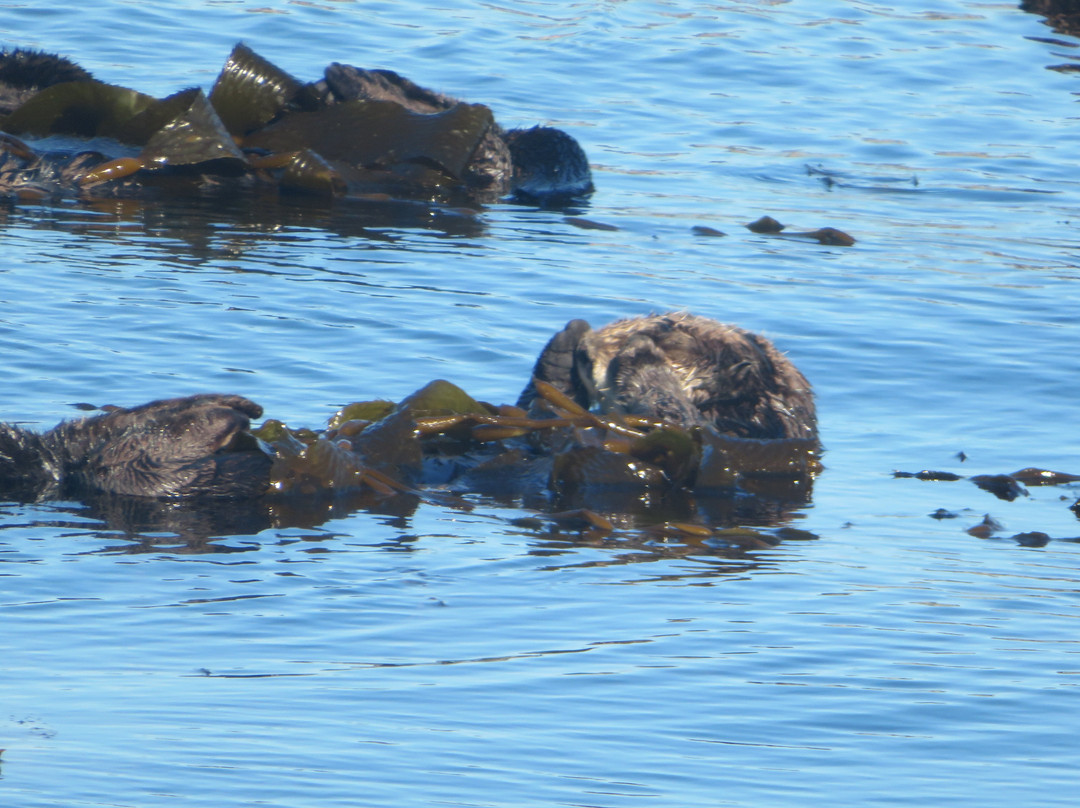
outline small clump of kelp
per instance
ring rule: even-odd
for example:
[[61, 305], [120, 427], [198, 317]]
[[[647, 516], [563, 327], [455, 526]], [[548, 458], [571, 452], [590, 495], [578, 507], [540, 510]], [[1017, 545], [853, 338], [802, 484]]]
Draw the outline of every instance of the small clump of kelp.
[[[894, 478], [922, 480], [933, 482], [953, 482], [966, 480], [1004, 502], [1010, 502], [1030, 496], [1026, 487], [1062, 486], [1067, 489], [1080, 481], [1080, 475], [1035, 467], [1026, 467], [1010, 473], [978, 474], [968, 476], [949, 471], [925, 469], [915, 472], [893, 471]], [[1062, 536], [1052, 537], [1043, 531], [1028, 530], [1005, 537], [1024, 547], [1043, 547], [1054, 538], [1059, 541], [1080, 542], [1080, 536]], [[966, 533], [980, 539], [996, 538], [1006, 530], [1001, 521], [986, 513], [981, 521], [966, 529]], [[958, 518], [960, 514], [945, 508], [939, 508], [930, 514], [931, 518], [941, 520]], [[1076, 498], [1069, 507], [1080, 519], [1080, 498]], [[963, 462], [968, 457], [962, 452], [956, 456]]]

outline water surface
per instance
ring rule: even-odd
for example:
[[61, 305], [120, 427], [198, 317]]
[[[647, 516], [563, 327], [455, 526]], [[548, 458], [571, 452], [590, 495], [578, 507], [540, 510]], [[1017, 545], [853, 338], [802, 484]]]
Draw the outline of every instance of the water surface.
[[[112, 0], [92, 5], [0, 2], [0, 42], [65, 52], [103, 80], [162, 95], [193, 84], [208, 88], [237, 39], [305, 80], [333, 61], [394, 69], [424, 85], [491, 106], [504, 126], [551, 124], [572, 131], [591, 156], [598, 193], [574, 214], [618, 229], [581, 229], [563, 212], [495, 204], [474, 217], [450, 211], [353, 206], [74, 203], [0, 208], [0, 418], [44, 428], [79, 413], [77, 402], [128, 404], [210, 389], [245, 394], [290, 423], [318, 426], [344, 402], [404, 396], [433, 378], [447, 378], [487, 401], [513, 401], [547, 337], [575, 316], [599, 325], [617, 317], [683, 307], [768, 334], [815, 383], [827, 455], [811, 501], [780, 519], [772, 548], [654, 541], [627, 533], [599, 540], [517, 526], [518, 509], [481, 501], [471, 510], [403, 502], [286, 516], [255, 531], [223, 528], [223, 514], [174, 514], [168, 530], [129, 532], [121, 515], [75, 503], [1, 504], [0, 800], [12, 806], [386, 805], [799, 806], [827, 801], [885, 806], [1073, 804], [1079, 609], [1077, 487], [1039, 487], [1008, 503], [969, 483], [893, 479], [893, 470], [1007, 473], [1030, 465], [1077, 473], [1078, 288], [1077, 75], [1046, 69], [1074, 58], [1076, 44], [1008, 3], [704, 2], [307, 3], [192, 0], [167, 7]], [[767, 213], [795, 229], [836, 226], [858, 239], [850, 249], [753, 234], [743, 225]], [[1004, 526], [991, 540], [965, 533], [988, 513]], [[1036, 548], [1008, 538], [1032, 530], [1051, 538]], [[723, 239], [694, 235], [696, 224], [727, 232]]]

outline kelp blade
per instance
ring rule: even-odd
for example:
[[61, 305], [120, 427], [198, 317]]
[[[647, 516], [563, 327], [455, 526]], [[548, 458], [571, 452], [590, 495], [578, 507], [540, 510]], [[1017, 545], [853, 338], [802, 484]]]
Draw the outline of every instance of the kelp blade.
[[279, 186], [282, 191], [297, 193], [328, 198], [343, 196], [347, 191], [347, 186], [345, 181], [337, 170], [318, 154], [310, 150], [303, 150], [292, 155], [280, 175]]
[[431, 382], [402, 400], [398, 407], [399, 411], [407, 411], [415, 418], [419, 417], [462, 414], [479, 414], [484, 415], [493, 414], [491, 410], [475, 400], [459, 387], [450, 382], [440, 379]]
[[241, 171], [247, 166], [247, 161], [202, 91], [197, 90], [189, 95], [183, 94], [181, 99], [190, 102], [179, 113], [150, 135], [140, 156], [148, 166], [180, 166], [195, 165], [217, 161], [227, 161], [234, 170]]
[[95, 81], [80, 81], [58, 84], [42, 90], [8, 116], [4, 122], [4, 130], [13, 134], [24, 134], [42, 136], [57, 134], [85, 137], [106, 137], [120, 139], [119, 135], [132, 118], [157, 102], [155, 98], [126, 88]]
[[356, 100], [314, 111], [294, 113], [247, 138], [244, 145], [274, 152], [312, 149], [330, 161], [339, 161], [360, 167], [388, 167], [401, 163], [418, 163], [437, 166], [450, 178], [460, 179], [485, 134], [495, 123], [490, 109], [482, 105], [458, 104], [442, 113], [432, 114], [413, 113], [394, 102]]
[[240, 42], [234, 48], [212, 88], [209, 100], [229, 132], [234, 135], [245, 135], [265, 125], [286, 109], [304, 86], [299, 81]]

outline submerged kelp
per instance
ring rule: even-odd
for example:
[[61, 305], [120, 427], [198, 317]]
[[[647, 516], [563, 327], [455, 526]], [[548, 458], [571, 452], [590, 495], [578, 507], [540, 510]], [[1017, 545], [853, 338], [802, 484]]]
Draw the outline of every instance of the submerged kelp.
[[[262, 188], [325, 198], [379, 195], [447, 203], [482, 202], [517, 196], [528, 201], [568, 199], [592, 192], [591, 173], [582, 148], [568, 134], [547, 127], [504, 133], [487, 106], [460, 102], [419, 87], [391, 71], [371, 71], [333, 63], [322, 80], [304, 84], [239, 43], [232, 52], [208, 97], [199, 89], [189, 89], [159, 100], [133, 90], [97, 81], [61, 58], [19, 50], [0, 53], [0, 128], [10, 137], [0, 142], [0, 194], [26, 197], [77, 195], [139, 195], [168, 177], [185, 176], [193, 188], [220, 192]], [[95, 152], [83, 152], [76, 168], [68, 167], [74, 153], [69, 145], [52, 151], [51, 136], [94, 138]], [[11, 136], [47, 139], [30, 143]]]

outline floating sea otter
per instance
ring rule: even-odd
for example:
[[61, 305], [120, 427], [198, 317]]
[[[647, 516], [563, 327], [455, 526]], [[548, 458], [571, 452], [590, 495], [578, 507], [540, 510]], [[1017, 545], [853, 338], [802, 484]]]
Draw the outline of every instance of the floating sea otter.
[[263, 415], [260, 406], [239, 396], [209, 394], [166, 400], [64, 423], [42, 434], [0, 423], [0, 494], [22, 500], [99, 492], [170, 499], [310, 496], [365, 488], [387, 494], [449, 484], [468, 491], [510, 491], [522, 496], [545, 492], [554, 499], [584, 492], [620, 490], [642, 495], [735, 488], [752, 477], [782, 477], [806, 484], [817, 469], [817, 424], [811, 388], [799, 371], [764, 338], [699, 316], [670, 314], [623, 320], [593, 332], [582, 320], [571, 321], [544, 349], [517, 406], [494, 407], [476, 401], [448, 382], [433, 382], [400, 403], [367, 402], [343, 408], [323, 433], [291, 429], [273, 420], [252, 431], [250, 421]]
[[[507, 197], [530, 202], [564, 201], [589, 194], [593, 188], [587, 158], [577, 141], [563, 131], [548, 127], [503, 131], [487, 106], [462, 102], [423, 88], [393, 72], [331, 64], [320, 81], [304, 84], [240, 44], [235, 47], [208, 97], [199, 89], [188, 89], [162, 99], [94, 80], [84, 69], [61, 57], [22, 49], [0, 52], [0, 133], [0, 189], [0, 196], [45, 197], [68, 194], [135, 195], [155, 186], [224, 190], [267, 187], [327, 197], [384, 195], [441, 202], [488, 202]], [[95, 151], [53, 150], [50, 143], [28, 143], [18, 137], [46, 138], [53, 135], [95, 138]]]

